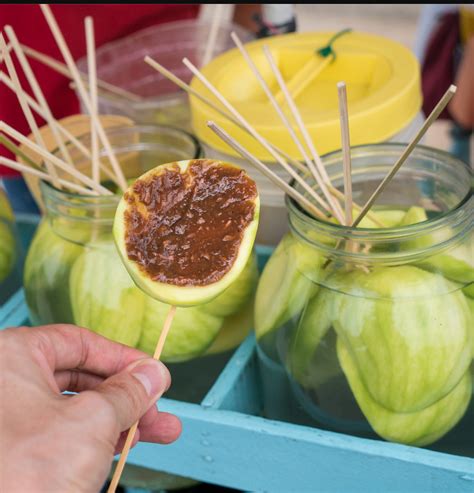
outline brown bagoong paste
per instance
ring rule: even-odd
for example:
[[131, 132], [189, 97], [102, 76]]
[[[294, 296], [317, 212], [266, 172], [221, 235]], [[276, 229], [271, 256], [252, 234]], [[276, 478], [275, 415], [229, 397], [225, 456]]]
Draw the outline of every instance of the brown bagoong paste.
[[125, 214], [126, 235], [125, 240], [128, 258], [137, 263], [141, 271], [155, 281], [181, 286], [204, 286], [218, 281], [230, 270], [236, 259], [245, 229], [253, 221], [257, 192], [256, 185], [244, 171], [229, 165], [218, 164], [212, 160], [195, 160], [190, 162], [186, 172], [182, 174], [178, 165], [174, 164], [158, 174], [137, 181], [125, 196], [128, 205]]

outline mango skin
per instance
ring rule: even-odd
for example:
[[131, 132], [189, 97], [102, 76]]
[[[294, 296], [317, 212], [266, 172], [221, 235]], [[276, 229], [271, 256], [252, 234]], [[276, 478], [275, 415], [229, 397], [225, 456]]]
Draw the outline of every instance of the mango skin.
[[338, 358], [355, 397], [362, 411], [377, 434], [387, 440], [415, 446], [425, 446], [435, 442], [456, 425], [464, 414], [470, 401], [472, 390], [472, 381], [469, 369], [464, 373], [459, 381], [451, 391], [439, 400], [421, 410], [407, 413], [399, 413], [389, 410], [378, 403], [367, 390], [363, 383], [354, 360], [342, 340], [338, 338], [337, 347]]
[[0, 283], [4, 281], [10, 274], [14, 268], [16, 257], [16, 246], [15, 239], [9, 225], [0, 219]]
[[240, 311], [246, 304], [250, 297], [252, 297], [255, 291], [259, 276], [258, 271], [256, 254], [252, 253], [246, 265], [241, 273], [233, 283], [223, 292], [214, 299], [208, 303], [201, 305], [202, 311], [220, 317], [226, 317]]
[[82, 246], [63, 239], [52, 230], [48, 219], [43, 219], [39, 225], [28, 251], [24, 268], [24, 276], [25, 296], [29, 311], [31, 322], [35, 325], [58, 323], [75, 323], [69, 293], [69, 278], [71, 269], [75, 261], [83, 250]]
[[387, 409], [397, 412], [413, 412], [418, 411], [436, 402], [450, 392], [459, 382], [471, 362], [471, 343], [470, 314], [465, 298], [459, 289], [441, 276], [410, 266], [380, 268], [368, 273], [354, 271], [345, 276], [344, 294], [338, 294], [337, 316], [333, 322], [334, 327], [353, 359], [364, 385], [374, 400]]
[[[424, 258], [416, 263], [421, 267], [429, 271], [440, 273], [450, 280], [461, 283], [470, 283], [474, 282], [474, 243], [472, 239], [467, 239], [464, 243], [452, 246], [446, 251]], [[427, 249], [451, 238], [452, 234], [448, 227], [442, 230], [434, 233], [424, 235], [412, 240], [405, 242], [401, 245], [401, 250], [408, 250]], [[425, 210], [421, 207], [413, 206], [407, 211], [399, 226], [405, 226], [420, 223], [428, 220]]]
[[291, 233], [287, 233], [282, 239], [265, 266], [257, 288], [254, 317], [256, 336], [260, 338], [281, 326], [293, 317], [299, 314], [304, 307], [308, 299], [315, 295], [318, 288], [314, 281], [318, 278], [323, 260], [315, 249], [301, 241], [297, 241]]
[[137, 345], [141, 334], [145, 305], [145, 294], [138, 290], [125, 269], [113, 244], [103, 243], [85, 249], [75, 262], [71, 271], [69, 285], [71, 302], [75, 323], [117, 342], [133, 347]]

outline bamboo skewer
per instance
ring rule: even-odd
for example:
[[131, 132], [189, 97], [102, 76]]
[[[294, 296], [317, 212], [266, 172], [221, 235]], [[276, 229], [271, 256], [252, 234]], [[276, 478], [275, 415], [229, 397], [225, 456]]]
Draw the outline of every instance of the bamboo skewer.
[[[278, 81], [279, 85], [285, 96], [288, 105], [290, 109], [307, 146], [310, 151], [313, 160], [325, 184], [331, 184], [331, 182], [320, 157], [316, 150], [311, 138], [305, 126], [300, 113], [296, 105], [290, 95], [287, 89], [281, 73], [277, 66], [267, 45], [262, 48], [274, 75]], [[342, 223], [344, 221], [342, 210], [339, 203], [329, 192], [326, 186], [321, 186], [321, 190], [328, 201], [334, 208], [337, 219]]]
[[[21, 44], [21, 46], [26, 55], [35, 60], [45, 65], [68, 78], [72, 79], [71, 73], [67, 66], [61, 62], [26, 45]], [[98, 79], [97, 82], [98, 87], [102, 90], [134, 102], [139, 102], [144, 99], [140, 96], [132, 93], [102, 80]], [[88, 85], [87, 75], [81, 72], [80, 75], [85, 84]]]
[[298, 173], [294, 171], [284, 159], [277, 153], [273, 149], [267, 142], [227, 100], [203, 75], [187, 58], [183, 58], [183, 62], [193, 73], [219, 100], [234, 116], [241, 124], [245, 126], [248, 131], [273, 157], [307, 192], [321, 207], [325, 208], [325, 203], [319, 196]]
[[202, 67], [208, 64], [212, 58], [213, 53], [215, 49], [216, 40], [223, 13], [224, 4], [215, 4], [208, 38], [206, 44], [204, 54], [201, 63], [201, 67]]
[[[88, 66], [90, 99], [91, 103], [91, 109], [97, 119], [98, 112], [97, 89], [96, 64], [95, 53], [95, 43], [93, 19], [90, 17], [85, 17], [85, 30], [87, 50], [87, 56]], [[91, 123], [91, 154], [92, 178], [96, 184], [100, 184], [100, 178], [98, 150], [98, 136], [94, 125]]]
[[90, 101], [79, 73], [68, 47], [48, 4], [39, 4], [57, 44], [76, 84], [80, 95], [89, 113], [110, 161], [114, 172], [123, 191], [127, 190], [127, 183], [116, 157], [114, 154], [109, 141], [101, 124], [99, 118], [93, 113]]
[[46, 117], [45, 119], [50, 126], [54, 138], [64, 160], [73, 166], [73, 162], [61, 136], [52, 121], [55, 120], [53, 115], [35, 76], [27, 59], [20, 46], [15, 33], [11, 26], [6, 26], [5, 29], [11, 44], [35, 96]]
[[[4, 61], [13, 84], [16, 90], [15, 91], [21, 107], [30, 128], [38, 145], [40, 148], [45, 146], [42, 137], [35, 120], [27, 103], [23, 95], [23, 91], [20, 83], [12, 60], [10, 54], [6, 48], [6, 43], [2, 33], [0, 33], [0, 50], [4, 55]], [[48, 157], [46, 157], [45, 164], [48, 172], [53, 178], [55, 186], [61, 188], [60, 184], [57, 179], [57, 174]]]
[[[111, 481], [107, 491], [107, 493], [115, 493], [117, 487], [121, 477], [136, 431], [138, 427], [138, 420], [129, 430], [120, 458], [118, 462]], [[159, 360], [174, 317], [176, 312], [176, 306], [170, 306], [164, 325], [157, 343], [153, 357], [155, 360]]]
[[61, 169], [88, 186], [93, 190], [100, 194], [104, 194], [109, 195], [113, 193], [101, 185], [97, 185], [92, 179], [84, 175], [78, 171], [72, 166], [66, 163], [52, 154], [51, 154], [44, 148], [37, 144], [36, 144], [9, 125], [2, 121], [0, 121], [0, 130], [26, 146], [46, 160], [47, 159], [55, 166]]
[[[295, 100], [307, 86], [325, 70], [333, 60], [332, 58], [328, 57], [322, 58], [312, 55], [311, 59], [306, 63], [288, 83], [287, 86], [289, 92], [293, 100]], [[285, 95], [281, 88], [275, 96], [276, 99], [279, 104], [283, 104], [285, 100]]]
[[351, 158], [349, 124], [348, 117], [348, 108], [347, 101], [346, 84], [340, 81], [337, 85], [339, 102], [340, 124], [343, 161], [344, 179], [345, 211], [345, 225], [352, 225], [352, 209], [353, 205], [352, 200]]
[[[296, 145], [314, 179], [322, 189], [325, 186], [318, 172], [315, 168], [304, 148], [293, 129], [291, 124], [284, 113], [282, 109], [277, 102], [270, 89], [251, 58], [249, 54], [236, 34], [237, 33], [232, 32], [231, 37], [252, 71], [273, 106]], [[326, 210], [330, 210], [330, 204], [326, 202], [325, 205]], [[333, 214], [337, 215], [337, 211], [333, 208]]]
[[425, 134], [428, 129], [431, 125], [438, 117], [445, 108], [457, 90], [456, 86], [451, 85], [437, 104], [420, 129], [413, 139], [407, 146], [402, 154], [382, 181], [367, 201], [359, 214], [352, 224], [353, 228], [357, 226], [374, 203], [377, 198], [382, 192], [409, 156], [417, 144]]
[[[57, 120], [53, 120], [48, 125], [54, 125], [64, 136], [68, 140], [77, 147], [86, 158], [91, 159], [92, 157], [90, 150], [62, 125]], [[43, 110], [35, 100], [30, 96], [26, 92], [22, 91], [25, 98], [29, 106], [41, 117], [46, 120], [46, 115]], [[4, 83], [7, 87], [13, 91], [19, 91], [19, 89], [15, 89], [13, 82], [11, 80], [4, 72], [0, 71], [0, 81]], [[99, 161], [100, 168], [104, 173], [104, 174], [118, 185], [116, 176], [104, 165]]]
[[263, 163], [255, 157], [220, 127], [212, 121], [208, 121], [207, 124], [210, 129], [216, 133], [219, 137], [253, 165], [263, 174], [277, 186], [299, 203], [306, 210], [311, 214], [321, 219], [326, 220], [327, 216], [317, 208], [314, 204], [274, 173]]
[[[44, 180], [49, 182], [53, 182], [53, 178], [47, 173], [38, 170], [29, 166], [21, 164], [16, 161], [0, 156], [0, 164], [22, 173], [28, 173], [38, 177]], [[71, 190], [87, 195], [97, 195], [94, 191], [81, 186], [66, 180], [58, 178], [59, 183], [63, 186], [67, 187]]]

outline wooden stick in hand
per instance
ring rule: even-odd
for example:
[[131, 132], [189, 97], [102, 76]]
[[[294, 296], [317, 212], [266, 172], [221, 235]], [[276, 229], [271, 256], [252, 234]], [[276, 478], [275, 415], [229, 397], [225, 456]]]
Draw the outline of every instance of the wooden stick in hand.
[[[119, 483], [127, 458], [138, 426], [138, 422], [137, 421], [130, 429], [127, 435], [126, 439], [120, 458], [118, 462], [108, 489], [106, 493], [115, 493], [117, 487]], [[159, 360], [168, 334], [172, 324], [172, 322], [176, 312], [176, 306], [170, 306], [170, 308], [164, 323], [153, 357], [154, 359]]]

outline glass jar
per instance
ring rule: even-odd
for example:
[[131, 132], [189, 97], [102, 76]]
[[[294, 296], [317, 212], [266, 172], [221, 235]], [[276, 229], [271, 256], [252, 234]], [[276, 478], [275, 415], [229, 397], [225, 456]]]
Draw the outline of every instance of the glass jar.
[[[474, 324], [474, 277], [472, 171], [462, 162], [444, 152], [420, 146], [415, 149], [357, 229], [311, 218], [290, 198], [286, 198], [291, 232], [284, 237], [268, 261], [260, 279], [256, 297], [255, 324], [263, 385], [266, 416], [360, 436], [371, 437], [417, 446], [429, 446], [454, 453], [472, 455], [472, 430], [474, 425], [473, 388]], [[363, 205], [403, 151], [403, 144], [379, 144], [352, 148], [352, 177], [354, 202]], [[343, 189], [342, 157], [339, 151], [323, 157], [334, 186]]]
[[[150, 298], [137, 288], [129, 276], [116, 250], [112, 235], [113, 221], [120, 194], [105, 196], [80, 195], [57, 189], [46, 183], [40, 183], [46, 214], [39, 226], [28, 252], [25, 268], [24, 282], [25, 294], [32, 324], [73, 323], [90, 329], [112, 339], [152, 354], [168, 309], [166, 305]], [[254, 293], [257, 281], [256, 259], [254, 255], [240, 278], [222, 296], [201, 307], [179, 308], [161, 358], [169, 364], [174, 384], [166, 396], [190, 402], [200, 402], [227, 361], [233, 349], [242, 341], [251, 329]], [[156, 126], [141, 126], [109, 130], [107, 132], [116, 156], [128, 178], [138, 176], [161, 163], [201, 157], [201, 150], [194, 138], [179, 130]], [[78, 169], [88, 173], [90, 164], [81, 158], [76, 149], [71, 146], [70, 152]], [[193, 385], [189, 385], [189, 373], [194, 374]], [[87, 145], [89, 135], [80, 139]], [[166, 145], [161, 141], [166, 130]]]
[[21, 287], [21, 271], [23, 255], [14, 221], [14, 215], [6, 194], [2, 187], [2, 183], [0, 180], [0, 307], [13, 295], [15, 291]]

